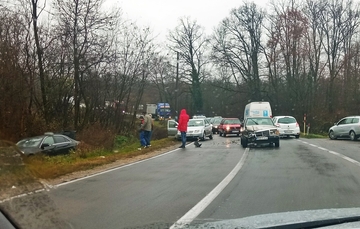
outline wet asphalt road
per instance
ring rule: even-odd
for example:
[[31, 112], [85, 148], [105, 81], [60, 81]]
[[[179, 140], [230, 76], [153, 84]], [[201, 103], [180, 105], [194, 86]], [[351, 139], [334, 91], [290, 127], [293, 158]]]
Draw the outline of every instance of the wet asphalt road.
[[213, 140], [206, 140], [201, 148], [195, 148], [193, 144], [184, 149], [179, 149], [159, 157], [96, 176], [60, 186], [42, 194], [50, 199], [60, 218], [65, 221], [61, 228], [149, 228], [168, 228], [177, 221], [215, 188], [233, 169], [243, 156], [244, 161], [243, 166], [230, 182], [199, 215], [195, 216], [194, 222], [231, 219], [261, 214], [289, 211], [335, 208], [360, 207], [360, 141], [317, 139], [281, 139], [279, 148], [265, 146], [253, 147], [245, 150], [240, 146], [239, 137], [223, 137], [215, 136]]

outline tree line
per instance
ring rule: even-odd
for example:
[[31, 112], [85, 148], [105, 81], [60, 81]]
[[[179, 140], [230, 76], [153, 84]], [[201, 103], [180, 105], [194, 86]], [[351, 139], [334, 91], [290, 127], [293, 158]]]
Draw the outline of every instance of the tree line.
[[16, 140], [24, 136], [39, 134], [45, 130], [68, 129], [81, 130], [94, 123], [100, 123], [104, 128], [113, 127], [120, 133], [125, 133], [133, 128], [141, 104], [161, 102], [170, 102], [173, 111], [187, 108], [191, 114], [201, 113], [210, 116], [218, 115], [242, 118], [244, 106], [250, 101], [270, 101], [274, 115], [294, 115], [300, 123], [305, 113], [314, 130], [326, 131], [330, 124], [343, 116], [360, 113], [359, 40], [359, 3], [349, 0], [317, 0], [273, 2], [265, 9], [251, 2], [240, 3], [221, 21], [212, 34], [206, 34], [203, 27], [191, 18], [185, 16], [179, 20], [178, 26], [168, 33], [168, 44], [159, 44], [149, 27], [140, 26], [122, 15], [121, 9], [115, 7], [105, 11], [103, 0], [55, 0], [51, 5], [35, 0], [18, 0], [0, 4], [0, 138]]

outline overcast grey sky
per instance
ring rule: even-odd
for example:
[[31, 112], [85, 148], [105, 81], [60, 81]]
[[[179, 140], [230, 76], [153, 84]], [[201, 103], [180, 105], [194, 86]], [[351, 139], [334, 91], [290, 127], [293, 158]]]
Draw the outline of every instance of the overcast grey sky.
[[[199, 25], [205, 27], [205, 33], [210, 34], [214, 28], [219, 24], [221, 20], [228, 16], [231, 9], [236, 8], [242, 5], [243, 0], [107, 0], [105, 4], [110, 5], [116, 4], [122, 9], [125, 17], [136, 21], [141, 26], [150, 26], [154, 32], [154, 35], [158, 35], [159, 41], [165, 40], [169, 30], [174, 29], [178, 23], [180, 18], [184, 16], [190, 16], [191, 19], [196, 19]], [[268, 0], [253, 0], [256, 4], [262, 7], [266, 7]]]

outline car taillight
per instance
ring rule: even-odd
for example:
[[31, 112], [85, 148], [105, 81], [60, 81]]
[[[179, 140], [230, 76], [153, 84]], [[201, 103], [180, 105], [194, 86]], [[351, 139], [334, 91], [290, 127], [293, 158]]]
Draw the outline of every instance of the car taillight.
[[296, 127], [299, 127], [299, 125], [296, 121]]

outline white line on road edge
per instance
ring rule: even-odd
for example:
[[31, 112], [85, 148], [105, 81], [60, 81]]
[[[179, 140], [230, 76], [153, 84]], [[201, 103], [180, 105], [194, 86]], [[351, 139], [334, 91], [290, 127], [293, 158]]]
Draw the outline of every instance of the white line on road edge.
[[351, 158], [341, 154], [334, 151], [329, 150], [325, 148], [312, 144], [310, 144], [304, 141], [300, 140], [297, 140], [303, 143], [307, 144], [314, 147], [327, 152], [337, 156], [360, 167], [360, 162], [357, 161]]
[[249, 148], [246, 148], [244, 153], [237, 165], [234, 168], [217, 186], [198, 203], [191, 209], [182, 217], [175, 223], [169, 229], [173, 229], [185, 227], [190, 223], [209, 205], [221, 192], [227, 186], [240, 170], [244, 164], [244, 163], [249, 151]]
[[[55, 188], [62, 186], [79, 181], [87, 179], [93, 177], [103, 174], [104, 174], [120, 169], [131, 166], [137, 164], [147, 161], [164, 156], [174, 152], [180, 150], [179, 148], [175, 149], [170, 151], [156, 156], [142, 160], [128, 164], [120, 166], [101, 172], [86, 176], [86, 177], [79, 178], [69, 181], [58, 184], [53, 186]], [[188, 146], [194, 143], [191, 143], [186, 146]]]
[[[175, 149], [168, 152], [146, 159], [132, 163], [121, 166], [115, 167], [111, 169], [101, 172], [86, 176], [86, 177], [75, 179], [70, 181], [55, 185], [50, 185], [43, 181], [39, 182], [45, 187], [43, 189], [35, 190], [36, 191], [21, 194], [7, 198], [3, 199], [0, 199], [0, 203], [2, 203], [15, 199], [41, 192], [46, 191], [50, 191], [50, 189], [58, 187], [72, 183], [82, 180], [86, 179], [110, 172], [137, 164], [143, 162], [160, 157], [174, 152], [181, 149]], [[187, 146], [188, 146], [194, 143], [189, 143]]]

